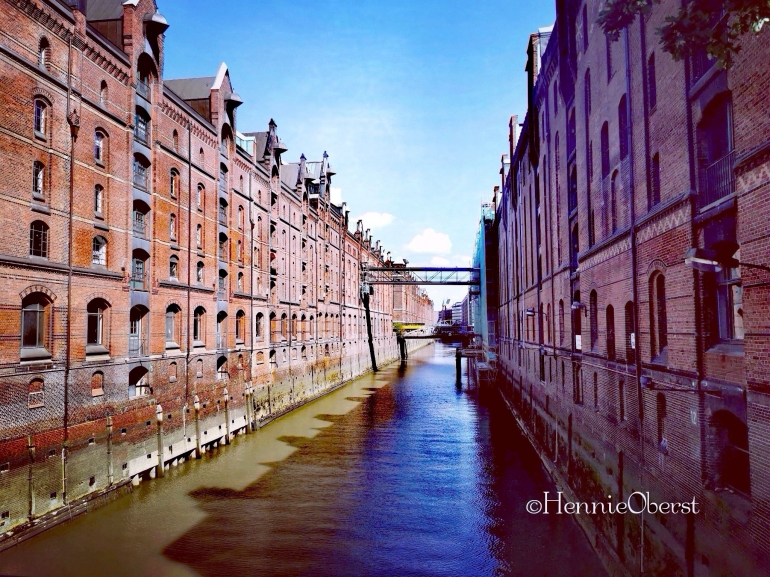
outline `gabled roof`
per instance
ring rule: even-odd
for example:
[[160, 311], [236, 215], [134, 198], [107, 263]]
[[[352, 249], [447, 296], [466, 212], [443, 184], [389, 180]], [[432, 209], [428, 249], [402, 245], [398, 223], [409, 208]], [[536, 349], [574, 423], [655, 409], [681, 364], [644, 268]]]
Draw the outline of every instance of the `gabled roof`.
[[90, 21], [114, 20], [121, 18], [123, 14], [123, 0], [89, 0], [86, 7], [86, 19]]
[[216, 77], [211, 76], [209, 77], [190, 78], [178, 79], [164, 80], [164, 84], [168, 86], [172, 91], [184, 100], [196, 100], [210, 98], [210, 92], [214, 84]]

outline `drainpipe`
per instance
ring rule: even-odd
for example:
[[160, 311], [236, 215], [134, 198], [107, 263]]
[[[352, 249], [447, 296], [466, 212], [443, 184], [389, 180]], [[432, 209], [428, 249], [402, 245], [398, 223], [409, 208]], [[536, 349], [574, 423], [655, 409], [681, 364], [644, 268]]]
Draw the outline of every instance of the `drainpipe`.
[[[192, 344], [191, 338], [192, 332], [191, 322], [193, 318], [191, 307], [191, 272], [194, 260], [192, 250], [192, 224], [193, 208], [192, 197], [193, 191], [192, 187], [191, 156], [191, 135], [192, 125], [189, 119], [187, 124], [188, 140], [187, 155], [188, 199], [188, 217], [187, 252], [188, 258], [187, 269], [187, 285], [186, 289], [187, 311], [187, 326], [185, 364], [185, 400], [187, 401], [190, 392], [189, 383], [190, 359]], [[198, 449], [197, 456], [199, 459], [200, 453]], [[197, 421], [197, 407], [196, 409], [196, 423]]]
[[230, 426], [229, 397], [229, 393], [227, 387], [225, 387], [223, 392], [225, 409], [224, 411], [225, 415], [225, 423], [226, 427], [225, 429], [226, 433], [225, 438], [225, 444], [230, 445]]
[[[623, 32], [625, 64], [626, 110], [628, 131], [629, 175], [629, 194], [630, 232], [632, 280], [632, 298], [634, 305], [634, 331], [635, 339], [639, 334], [639, 303], [637, 269], [637, 246], [634, 186], [633, 143], [632, 86], [631, 80], [629, 28], [625, 27]], [[644, 402], [641, 381], [642, 366], [638, 348], [635, 343], [635, 377], [637, 388], [637, 392], [640, 435], [640, 455], [642, 484], [644, 475]], [[644, 543], [645, 523], [644, 512], [640, 516], [640, 559], [639, 574], [644, 576]], [[622, 486], [619, 490], [622, 494]], [[618, 549], [622, 551], [622, 546]]]
[[[255, 327], [251, 323], [255, 321], [254, 310], [254, 264], [253, 259], [254, 237], [253, 203], [252, 188], [252, 173], [250, 169], [248, 179], [249, 215], [250, 231], [249, 235], [250, 241], [250, 249], [251, 253], [250, 258], [251, 263], [249, 280], [250, 312], [250, 326]], [[245, 394], [246, 398], [246, 421], [247, 419], [246, 433], [251, 432], [253, 416], [251, 411], [252, 397], [252, 388], [251, 384], [253, 376], [254, 360], [254, 345], [255, 337], [254, 330], [250, 331], [249, 378], [249, 384], [246, 388]]]
[[77, 139], [80, 123], [80, 119], [76, 111], [71, 109], [72, 83], [72, 35], [70, 33], [68, 51], [67, 102], [67, 120], [70, 128], [69, 183], [68, 248], [67, 307], [64, 379], [64, 409], [63, 422], [64, 428], [62, 454], [62, 504], [67, 505], [67, 469], [66, 465], [69, 440], [69, 385], [71, 358], [72, 304], [73, 256], [73, 244], [74, 232], [73, 228], [74, 210], [74, 192], [75, 144]]
[[164, 476], [163, 436], [162, 428], [163, 418], [163, 410], [161, 404], [156, 404], [157, 437], [158, 461], [156, 469], [156, 477], [160, 478]]
[[195, 456], [196, 459], [200, 459], [202, 454], [201, 445], [200, 421], [200, 417], [199, 413], [201, 406], [199, 398], [196, 393], [193, 398], [193, 402], [195, 418], [196, 443]]

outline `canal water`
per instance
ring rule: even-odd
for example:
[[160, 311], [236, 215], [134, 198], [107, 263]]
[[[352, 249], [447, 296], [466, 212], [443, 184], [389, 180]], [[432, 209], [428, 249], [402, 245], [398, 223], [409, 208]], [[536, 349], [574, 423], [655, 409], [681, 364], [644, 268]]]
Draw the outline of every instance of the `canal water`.
[[0, 575], [113, 576], [242, 576], [497, 576], [599, 576], [606, 575], [581, 530], [570, 516], [530, 515], [525, 510], [526, 502], [554, 489], [531, 448], [518, 432], [512, 418], [500, 408], [497, 396], [479, 400], [475, 393], [455, 388], [454, 349], [437, 344], [412, 354], [406, 367], [392, 366], [362, 378], [266, 426], [254, 435], [237, 438], [232, 445], [170, 470], [166, 479], [147, 481], [126, 496], [0, 554]]

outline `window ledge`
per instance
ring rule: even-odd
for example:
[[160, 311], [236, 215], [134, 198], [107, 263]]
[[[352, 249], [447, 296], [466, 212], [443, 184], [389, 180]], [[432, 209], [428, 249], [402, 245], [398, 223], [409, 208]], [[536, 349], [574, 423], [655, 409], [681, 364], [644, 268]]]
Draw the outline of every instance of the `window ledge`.
[[719, 343], [705, 350], [707, 354], [716, 354], [735, 357], [744, 357], [744, 346], [742, 342], [722, 342], [724, 343]]
[[45, 142], [47, 142], [47, 138], [45, 134], [39, 131], [35, 130], [34, 133], [34, 137], [38, 140]]
[[[97, 229], [104, 231], [109, 231], [109, 227], [103, 222], [95, 221], [93, 226]], [[100, 218], [98, 215], [96, 218]]]
[[[36, 212], [50, 216], [51, 212], [50, 208], [44, 204], [39, 204], [36, 202], [32, 202], [30, 207], [33, 212]], [[37, 197], [33, 195], [33, 199], [43, 203], [43, 196]]]
[[103, 168], [105, 168], [105, 164], [102, 160], [98, 159], [95, 159], [95, 164], [100, 167]]
[[109, 349], [102, 345], [98, 345], [92, 344], [86, 346], [86, 355], [109, 355]]
[[27, 361], [50, 360], [52, 356], [50, 352], [46, 348], [42, 347], [30, 347], [28, 348], [22, 348], [20, 354], [20, 359], [23, 361]]
[[205, 347], [205, 343], [202, 341], [197, 340], [193, 341], [193, 347], [200, 348], [201, 348]]
[[166, 341], [165, 345], [166, 349], [179, 349], [180, 345], [173, 341]]
[[93, 398], [99, 397], [104, 395], [104, 391], [101, 387], [100, 389], [92, 389], [91, 394]]

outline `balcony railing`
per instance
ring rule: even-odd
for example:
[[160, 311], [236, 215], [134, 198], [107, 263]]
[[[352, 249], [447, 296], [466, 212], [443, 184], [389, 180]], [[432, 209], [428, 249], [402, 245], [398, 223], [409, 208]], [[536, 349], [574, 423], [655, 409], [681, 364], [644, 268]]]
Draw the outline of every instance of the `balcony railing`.
[[146, 238], [147, 221], [144, 218], [138, 219], [135, 217], [133, 221], [133, 231], [135, 236], [142, 238]]
[[146, 355], [146, 346], [145, 337], [141, 335], [129, 335], [129, 357], [133, 357]]
[[133, 173], [133, 180], [134, 186], [143, 190], [147, 190], [147, 174], [148, 172], [146, 168], [135, 162]]
[[150, 89], [149, 84], [147, 80], [139, 79], [137, 82], [137, 87], [136, 89], [138, 94], [139, 94], [148, 100], [150, 99]]
[[130, 284], [130, 289], [134, 290], [147, 291], [147, 280], [148, 276], [146, 272], [140, 272], [136, 271], [131, 274], [129, 285]]
[[735, 177], [733, 168], [735, 157], [735, 152], [731, 151], [715, 162], [703, 169], [701, 173], [701, 184], [698, 197], [698, 203], [700, 207], [706, 206], [735, 192]]

